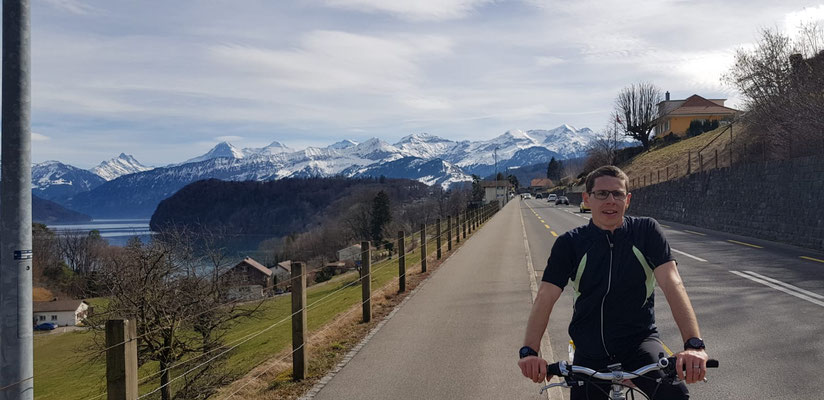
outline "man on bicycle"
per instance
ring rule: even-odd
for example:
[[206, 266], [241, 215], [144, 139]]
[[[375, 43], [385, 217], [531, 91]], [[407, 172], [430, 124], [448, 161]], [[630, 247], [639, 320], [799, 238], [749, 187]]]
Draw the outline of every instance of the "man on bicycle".
[[[519, 366], [524, 376], [537, 383], [545, 380], [547, 361], [538, 357], [541, 338], [547, 326], [552, 309], [567, 283], [571, 281], [574, 291], [574, 311], [568, 330], [576, 348], [573, 364], [604, 371], [609, 364], [621, 363], [623, 371], [632, 370], [658, 361], [659, 354], [664, 352], [655, 324], [654, 311], [654, 287], [656, 282], [665, 295], [684, 342], [684, 351], [677, 353], [676, 369], [681, 380], [691, 384], [705, 377], [707, 356], [695, 315], [679, 274], [668, 244], [658, 223], [652, 218], [624, 217], [632, 196], [627, 191], [627, 175], [615, 166], [604, 166], [590, 173], [586, 179], [584, 201], [591, 209], [592, 217], [589, 224], [572, 230], [560, 236], [554, 244], [528, 322], [524, 343], [519, 353]], [[651, 397], [654, 391], [656, 399], [687, 399], [689, 395], [685, 385], [658, 385], [654, 380], [641, 377], [633, 380], [634, 384]], [[571, 400], [605, 398], [609, 383], [595, 383], [571, 388]], [[657, 378], [663, 373], [654, 370], [650, 377]]]

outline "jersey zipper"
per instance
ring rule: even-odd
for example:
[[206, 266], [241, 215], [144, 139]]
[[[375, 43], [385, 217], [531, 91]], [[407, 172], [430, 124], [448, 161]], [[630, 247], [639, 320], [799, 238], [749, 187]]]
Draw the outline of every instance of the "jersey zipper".
[[605, 342], [604, 327], [604, 308], [605, 300], [610, 291], [611, 287], [611, 282], [613, 262], [613, 244], [610, 238], [608, 233], [606, 236], [606, 238], [609, 244], [610, 250], [609, 274], [608, 281], [608, 286], [606, 291], [602, 299], [601, 306], [601, 334], [602, 344], [606, 353], [608, 357], [612, 357], [608, 350]]

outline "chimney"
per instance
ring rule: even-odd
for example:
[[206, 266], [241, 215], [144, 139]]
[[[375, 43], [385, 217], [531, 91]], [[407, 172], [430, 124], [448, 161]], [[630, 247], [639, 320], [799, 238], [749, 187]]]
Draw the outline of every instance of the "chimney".
[[667, 91], [665, 94], [665, 101], [670, 101], [670, 92]]

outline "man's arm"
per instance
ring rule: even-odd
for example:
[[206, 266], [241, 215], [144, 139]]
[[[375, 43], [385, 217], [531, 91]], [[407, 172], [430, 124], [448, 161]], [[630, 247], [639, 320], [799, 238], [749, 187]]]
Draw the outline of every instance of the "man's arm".
[[[541, 282], [529, 318], [524, 341], [524, 345], [540, 352], [540, 347], [541, 339], [546, 329], [552, 309], [559, 298], [563, 290], [554, 284], [546, 282]], [[523, 375], [537, 383], [543, 381], [546, 375], [546, 361], [539, 357], [531, 356], [519, 360], [519, 366]]]
[[[654, 274], [659, 286], [663, 291], [671, 309], [673, 317], [681, 333], [683, 342], [692, 337], [701, 337], [697, 319], [674, 261], [669, 261], [654, 269]], [[707, 355], [704, 350], [691, 350], [680, 352], [676, 355], [678, 359], [676, 365], [679, 378], [689, 383], [702, 380], [705, 376]], [[687, 367], [686, 371], [682, 370], [683, 365]]]

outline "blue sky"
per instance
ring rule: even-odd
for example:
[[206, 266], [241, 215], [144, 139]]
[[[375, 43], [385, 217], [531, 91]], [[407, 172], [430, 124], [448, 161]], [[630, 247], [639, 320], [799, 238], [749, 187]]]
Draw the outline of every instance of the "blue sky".
[[424, 132], [455, 140], [487, 140], [511, 129], [548, 129], [564, 124], [598, 130], [607, 125], [615, 97], [621, 88], [635, 82], [650, 81], [680, 99], [696, 93], [709, 98], [729, 98], [728, 105], [736, 106], [738, 94], [719, 80], [732, 64], [734, 51], [755, 41], [761, 27], [791, 32], [802, 21], [824, 19], [824, 4], [789, 0], [671, 1], [411, 0], [212, 0], [136, 1], [32, 0], [32, 158], [35, 163], [54, 159], [87, 169], [124, 151], [147, 165], [164, 165], [196, 157], [224, 139], [239, 147], [262, 147], [276, 140], [290, 147], [325, 146], [345, 138], [360, 141], [376, 136], [391, 143], [411, 133]]

